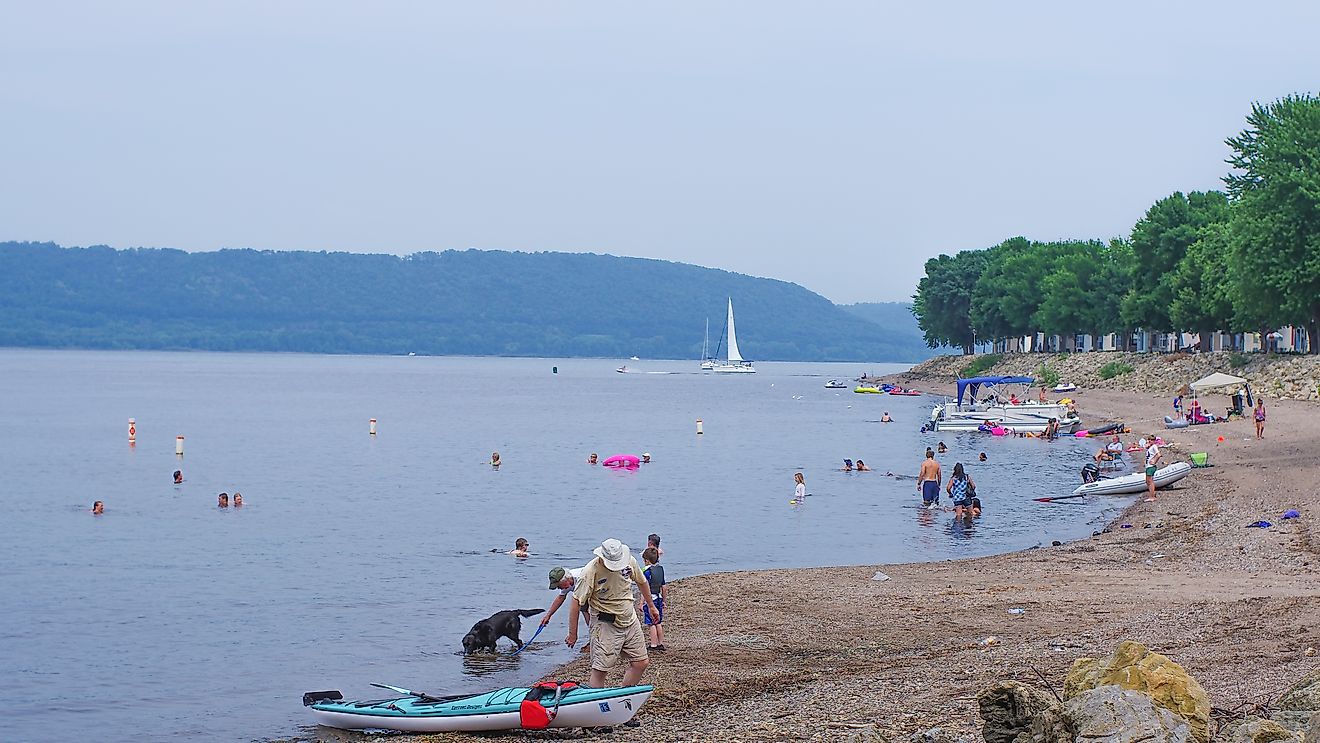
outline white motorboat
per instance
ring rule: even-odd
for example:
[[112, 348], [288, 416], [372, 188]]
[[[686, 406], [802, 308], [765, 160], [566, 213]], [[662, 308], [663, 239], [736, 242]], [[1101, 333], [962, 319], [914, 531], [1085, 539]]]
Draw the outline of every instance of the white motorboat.
[[728, 302], [727, 319], [727, 358], [724, 362], [715, 361], [710, 370], [716, 373], [756, 373], [751, 361], [744, 360], [741, 356], [737, 343], [731, 297]]
[[[1142, 492], [1147, 489], [1144, 470], [1119, 477], [1102, 479], [1081, 485], [1074, 491], [1073, 495], [1113, 495], [1134, 494]], [[1186, 462], [1176, 462], [1157, 470], [1153, 478], [1157, 490], [1166, 488], [1189, 474], [1193, 466]]]
[[[1000, 426], [1024, 433], [1042, 433], [1052, 418], [1058, 422], [1060, 433], [1074, 433], [1081, 429], [1081, 420], [1071, 403], [1042, 403], [1025, 400], [1027, 389], [1036, 381], [1029, 377], [980, 377], [957, 380], [957, 396], [955, 401], [946, 400], [933, 408], [926, 429], [936, 431], [977, 431], [983, 426]], [[1024, 397], [1020, 401], [1014, 393], [1007, 402], [999, 395], [990, 391], [997, 386], [1020, 386]], [[978, 401], [977, 395], [983, 387], [987, 390], [985, 398]]]
[[1053, 386], [1052, 391], [1056, 393], [1064, 393], [1075, 392], [1077, 388], [1076, 384], [1062, 382]]
[[825, 383], [824, 387], [830, 389], [846, 389], [847, 385], [843, 380], [832, 379]]

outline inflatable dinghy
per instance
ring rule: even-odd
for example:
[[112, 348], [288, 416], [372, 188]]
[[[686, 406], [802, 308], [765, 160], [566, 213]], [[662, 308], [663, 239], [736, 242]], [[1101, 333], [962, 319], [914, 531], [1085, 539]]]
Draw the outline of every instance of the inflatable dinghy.
[[[1143, 492], [1146, 488], [1145, 475], [1143, 470], [1120, 477], [1104, 479], [1081, 485], [1074, 491], [1073, 495], [1112, 495], [1133, 494]], [[1155, 489], [1166, 488], [1186, 476], [1193, 468], [1188, 462], [1177, 462], [1157, 470], [1154, 476]]]
[[371, 701], [343, 701], [339, 691], [308, 692], [303, 699], [318, 724], [346, 730], [374, 729], [413, 732], [479, 731], [610, 726], [627, 723], [653, 694], [653, 685], [606, 688], [587, 688], [574, 683], [550, 681], [527, 687], [504, 688], [482, 694], [441, 697], [380, 685], [407, 696]]

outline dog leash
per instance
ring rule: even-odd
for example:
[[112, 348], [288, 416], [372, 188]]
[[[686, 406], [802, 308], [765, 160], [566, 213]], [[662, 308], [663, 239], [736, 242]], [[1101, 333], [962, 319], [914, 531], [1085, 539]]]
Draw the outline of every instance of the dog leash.
[[516, 655], [530, 645], [547, 625], [540, 625], [532, 637], [525, 643], [514, 651], [511, 655]]

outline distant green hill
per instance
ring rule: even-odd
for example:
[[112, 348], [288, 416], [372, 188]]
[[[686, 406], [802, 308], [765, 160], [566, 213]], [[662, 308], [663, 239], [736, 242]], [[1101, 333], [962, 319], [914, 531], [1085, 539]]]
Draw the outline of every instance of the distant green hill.
[[235, 250], [195, 253], [164, 249], [63, 248], [52, 243], [0, 243], [0, 346], [404, 354], [699, 358], [706, 319], [710, 318], [712, 347], [724, 326], [726, 298], [733, 297], [742, 355], [757, 360], [914, 361], [930, 356], [911, 330], [866, 321], [798, 285], [673, 262], [590, 254], [465, 251], [426, 252], [405, 257], [377, 254]]
[[923, 360], [948, 351], [926, 348], [924, 337], [912, 312], [912, 304], [904, 302], [887, 302], [885, 303], [861, 303], [838, 306], [854, 315], [884, 327], [890, 332], [894, 343], [901, 346], [915, 349], [919, 359]]

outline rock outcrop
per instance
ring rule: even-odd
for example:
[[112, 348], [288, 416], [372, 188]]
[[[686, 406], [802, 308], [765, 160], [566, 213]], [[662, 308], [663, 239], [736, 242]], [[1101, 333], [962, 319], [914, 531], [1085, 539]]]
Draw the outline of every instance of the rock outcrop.
[[977, 701], [983, 724], [982, 735], [986, 743], [1071, 743], [1074, 739], [1072, 732], [1062, 718], [1061, 705], [1051, 696], [1030, 686], [1014, 681], [1002, 681], [982, 691], [978, 696]]
[[[1320, 400], [1320, 356], [1264, 354], [1238, 354], [1229, 352], [1164, 354], [1119, 352], [1087, 352], [1068, 354], [1034, 354], [1024, 353], [1002, 354], [998, 362], [981, 373], [989, 375], [1016, 375], [1037, 376], [1042, 364], [1048, 364], [1063, 380], [1085, 388], [1111, 388], [1172, 395], [1189, 383], [1217, 371], [1247, 379], [1254, 390], [1269, 398]], [[915, 367], [901, 377], [913, 381], [933, 381], [951, 384], [976, 356], [937, 356]], [[1105, 379], [1101, 377], [1101, 369], [1112, 362], [1129, 367], [1133, 370]], [[1223, 411], [1206, 409], [1217, 414]]]
[[1065, 681], [1064, 695], [1066, 700], [1071, 700], [1086, 691], [1108, 685], [1136, 691], [1148, 696], [1153, 703], [1179, 716], [1189, 724], [1193, 738], [1200, 743], [1209, 743], [1210, 700], [1206, 692], [1181, 666], [1163, 655], [1149, 651], [1143, 644], [1132, 641], [1125, 641], [1119, 645], [1112, 657], [1102, 660], [1084, 658], [1074, 661]]
[[1104, 685], [1081, 692], [1067, 702], [1064, 712], [1067, 721], [1075, 731], [1075, 740], [1090, 743], [1190, 743], [1194, 740], [1191, 728], [1185, 719], [1155, 704], [1150, 697], [1141, 692], [1112, 685]]

